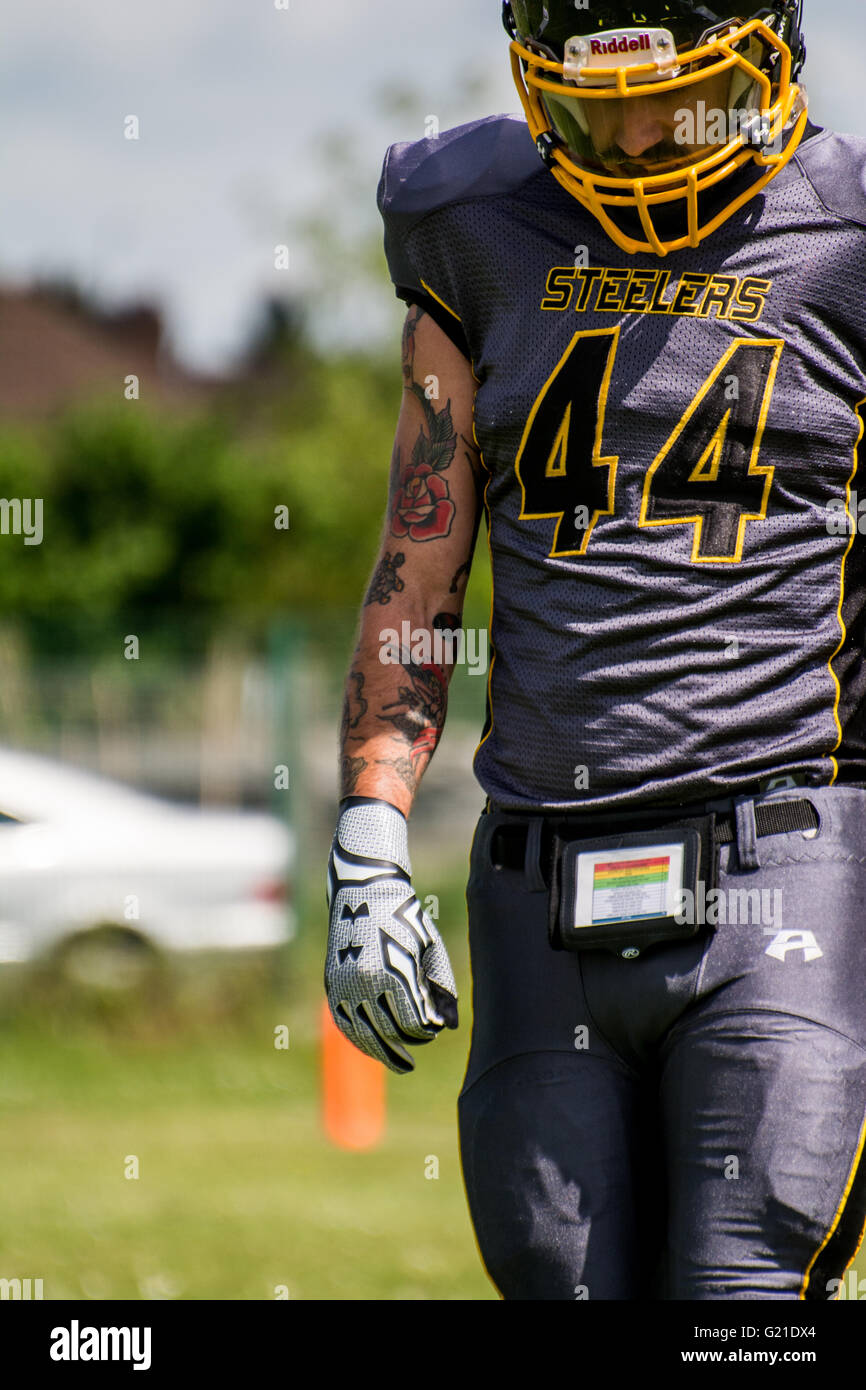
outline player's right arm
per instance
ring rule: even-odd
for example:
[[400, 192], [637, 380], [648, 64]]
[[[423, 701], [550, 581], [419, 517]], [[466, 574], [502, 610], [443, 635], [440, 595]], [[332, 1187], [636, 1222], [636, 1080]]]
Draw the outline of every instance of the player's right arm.
[[[412, 655], [436, 654], [435, 633], [459, 627], [480, 513], [480, 461], [473, 433], [475, 380], [468, 361], [425, 311], [412, 305], [405, 321], [402, 351], [403, 395], [392, 459], [387, 507], [380, 549], [362, 611], [357, 645], [346, 685], [341, 741], [342, 796], [359, 795], [387, 800], [408, 816], [421, 778], [442, 733], [452, 666], [445, 660], [415, 660]], [[385, 634], [400, 633], [400, 661]], [[411, 634], [410, 644], [402, 644], [403, 633]]]
[[357, 642], [346, 685], [341, 736], [341, 813], [328, 871], [331, 923], [325, 981], [334, 1021], [354, 1043], [398, 1072], [414, 1067], [406, 1046], [430, 1041], [444, 1025], [457, 1026], [456, 988], [445, 948], [411, 888], [406, 822], [420, 781], [443, 731], [452, 666], [449, 644], [436, 642], [436, 634], [459, 628], [481, 509], [481, 464], [473, 433], [475, 379], [467, 359], [422, 308], [411, 306], [405, 322], [402, 353], [403, 395], [392, 459], [386, 515], [379, 552], [363, 606]]

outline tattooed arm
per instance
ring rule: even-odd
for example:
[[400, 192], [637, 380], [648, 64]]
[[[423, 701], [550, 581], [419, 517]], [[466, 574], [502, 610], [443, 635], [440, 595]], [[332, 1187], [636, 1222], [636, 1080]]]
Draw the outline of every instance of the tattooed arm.
[[358, 643], [347, 682], [342, 723], [342, 795], [364, 795], [386, 800], [408, 815], [419, 782], [442, 733], [455, 651], [454, 636], [460, 627], [466, 587], [481, 511], [481, 465], [472, 430], [475, 384], [470, 364], [430, 317], [413, 305], [405, 321], [402, 349], [403, 397], [393, 452], [387, 509], [381, 547], [362, 611]]

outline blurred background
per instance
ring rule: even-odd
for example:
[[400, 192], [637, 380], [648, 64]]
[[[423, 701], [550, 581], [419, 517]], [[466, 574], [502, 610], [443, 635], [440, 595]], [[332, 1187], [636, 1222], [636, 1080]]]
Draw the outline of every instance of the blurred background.
[[[457, 1154], [456, 1101], [468, 1052], [470, 991], [463, 896], [472, 828], [483, 801], [470, 768], [483, 717], [485, 681], [457, 668], [446, 734], [419, 796], [412, 843], [418, 894], [432, 900], [462, 989], [462, 1026], [425, 1051], [412, 1078], [388, 1078], [386, 1131], [376, 1148], [354, 1153], [335, 1147], [323, 1133], [319, 1036], [325, 930], [324, 869], [336, 808], [337, 729], [343, 676], [379, 529], [400, 390], [399, 335], [403, 313], [388, 280], [374, 195], [387, 145], [516, 106], [496, 0], [443, 0], [436, 6], [377, 0], [374, 15], [348, 0], [317, 7], [290, 0], [152, 0], [148, 7], [98, 0], [49, 11], [11, 0], [0, 58], [0, 181], [0, 549], [0, 1281], [39, 1280], [45, 1299], [493, 1299], [469, 1225]], [[818, 123], [866, 135], [859, 85], [865, 57], [858, 0], [807, 2], [810, 96]], [[486, 549], [481, 545], [471, 583], [466, 626], [485, 627], [490, 604]], [[13, 499], [42, 499], [38, 518]]]

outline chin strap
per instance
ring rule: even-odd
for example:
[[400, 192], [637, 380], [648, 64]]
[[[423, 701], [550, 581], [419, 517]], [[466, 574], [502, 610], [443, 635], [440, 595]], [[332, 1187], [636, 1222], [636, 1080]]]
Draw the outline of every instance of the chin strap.
[[775, 5], [759, 11], [753, 17], [762, 19], [789, 47], [792, 57], [791, 81], [795, 82], [805, 64], [807, 54], [802, 32], [803, 10], [803, 0], [776, 0]]
[[[789, 0], [786, 7], [788, 14], [788, 34], [786, 40], [792, 48], [793, 65], [792, 70], [792, 80], [796, 80], [805, 65], [807, 54], [802, 32], [803, 14], [803, 0]], [[794, 39], [793, 47], [790, 39]]]

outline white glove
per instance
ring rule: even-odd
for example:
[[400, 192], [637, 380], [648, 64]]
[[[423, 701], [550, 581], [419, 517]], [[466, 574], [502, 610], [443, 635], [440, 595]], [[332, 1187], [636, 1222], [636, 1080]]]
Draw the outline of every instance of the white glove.
[[434, 925], [425, 914], [411, 884], [406, 818], [394, 806], [382, 801], [353, 796], [343, 802], [329, 861], [328, 884], [330, 926], [324, 983], [334, 1021], [347, 1038], [360, 1049], [401, 1074], [414, 1069], [414, 1061], [405, 1048], [431, 1042], [444, 1027], [458, 1027], [457, 990], [447, 951]]

